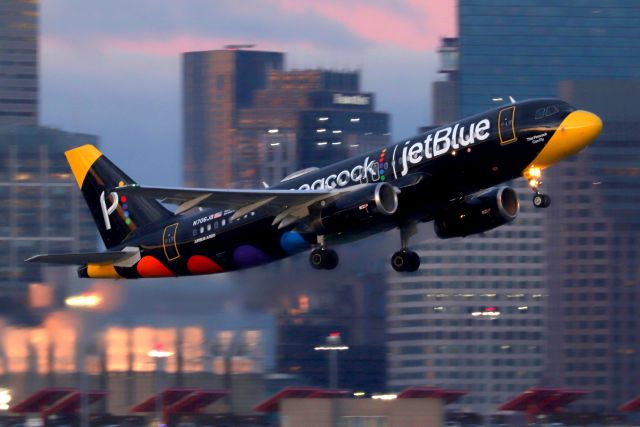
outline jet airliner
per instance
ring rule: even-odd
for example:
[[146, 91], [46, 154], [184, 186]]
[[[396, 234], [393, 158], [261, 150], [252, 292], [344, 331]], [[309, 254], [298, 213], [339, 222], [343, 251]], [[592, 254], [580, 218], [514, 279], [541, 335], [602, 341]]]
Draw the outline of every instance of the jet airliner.
[[396, 228], [400, 231], [400, 248], [391, 257], [391, 266], [398, 272], [414, 272], [420, 267], [420, 257], [408, 246], [418, 223], [433, 221], [437, 236], [444, 239], [481, 233], [513, 221], [520, 211], [516, 191], [504, 183], [519, 177], [525, 178], [533, 191], [533, 204], [540, 209], [549, 206], [551, 198], [540, 190], [542, 171], [557, 162], [580, 151], [598, 136], [602, 128], [602, 120], [591, 112], [579, 110], [559, 99], [533, 99], [502, 106], [356, 157], [321, 168], [311, 168], [294, 173], [272, 187], [253, 190], [166, 188], [140, 186], [90, 144], [65, 152], [67, 159], [107, 249], [103, 252], [37, 255], [26, 261], [78, 265], [78, 276], [90, 278], [141, 278], [183, 276], [227, 272], [267, 263], [310, 249], [309, 262], [314, 269], [334, 269], [338, 264], [338, 256], [332, 246]]

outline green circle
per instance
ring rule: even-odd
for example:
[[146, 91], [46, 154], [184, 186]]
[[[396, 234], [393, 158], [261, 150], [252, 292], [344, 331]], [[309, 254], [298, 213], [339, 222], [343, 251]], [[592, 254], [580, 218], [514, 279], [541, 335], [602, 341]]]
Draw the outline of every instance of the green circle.
[[126, 218], [125, 221], [126, 224], [129, 225], [130, 225], [132, 221], [131, 222], [130, 218]]

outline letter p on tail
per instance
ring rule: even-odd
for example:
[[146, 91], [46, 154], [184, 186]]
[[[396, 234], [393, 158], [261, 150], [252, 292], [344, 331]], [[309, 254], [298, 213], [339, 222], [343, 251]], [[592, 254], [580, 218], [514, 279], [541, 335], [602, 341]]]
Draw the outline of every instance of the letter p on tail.
[[173, 214], [156, 201], [144, 198], [124, 198], [118, 199], [117, 193], [110, 191], [119, 186], [135, 184], [133, 180], [108, 159], [95, 147], [91, 145], [85, 145], [65, 152], [69, 164], [80, 189], [83, 195], [106, 247], [110, 249], [121, 244], [140, 226], [170, 218]]

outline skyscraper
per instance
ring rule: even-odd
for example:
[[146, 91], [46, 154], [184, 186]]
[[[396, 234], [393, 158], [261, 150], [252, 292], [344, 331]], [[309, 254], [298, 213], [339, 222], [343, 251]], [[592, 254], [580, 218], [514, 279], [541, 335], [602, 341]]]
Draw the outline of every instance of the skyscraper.
[[[542, 214], [534, 208], [527, 196], [521, 203], [520, 214], [514, 222], [480, 235], [440, 241], [431, 230], [412, 240], [411, 247], [421, 256], [422, 264], [416, 273], [389, 273], [387, 322], [388, 386], [393, 390], [425, 385], [468, 390], [469, 394], [450, 407], [468, 409], [484, 414], [494, 413], [498, 404], [540, 381], [544, 369], [547, 298], [545, 283], [545, 253]], [[522, 184], [515, 187], [523, 192]]]
[[460, 114], [464, 116], [492, 107], [492, 98], [507, 98], [511, 96], [517, 99], [552, 96], [557, 95], [557, 82], [566, 79], [584, 80], [605, 79], [640, 78], [640, 47], [637, 42], [640, 35], [640, 8], [635, 0], [614, 0], [610, 1], [588, 0], [564, 4], [551, 0], [522, 0], [515, 2], [504, 0], [459, 0], [459, 35], [460, 49], [459, 98]]
[[38, 44], [37, 40], [38, 30], [38, 0], [3, 0], [0, 4], [0, 125], [13, 124], [21, 124], [34, 125], [38, 123]]
[[550, 173], [548, 189], [555, 202], [550, 209], [550, 219], [547, 223], [547, 248], [549, 260], [549, 289], [553, 305], [549, 331], [550, 339], [547, 384], [591, 390], [590, 394], [578, 403], [586, 410], [611, 411], [638, 394], [637, 380], [640, 369], [639, 332], [640, 280], [640, 138], [636, 130], [640, 115], [635, 105], [640, 93], [640, 80], [561, 81], [559, 95], [567, 101], [598, 114], [604, 122], [603, 132], [596, 142], [572, 161], [561, 164]]
[[68, 133], [53, 129], [31, 126], [0, 126], [0, 217], [4, 219], [0, 225], [0, 311], [5, 314], [24, 310], [27, 304], [26, 298], [29, 284], [44, 281], [42, 264], [24, 263], [25, 259], [39, 253], [61, 253], [95, 251], [96, 233], [87, 208], [70, 172], [63, 151], [88, 143], [96, 144], [96, 136]]
[[[553, 196], [550, 211], [533, 211], [525, 183], [517, 183], [522, 192], [522, 214], [513, 224], [481, 237], [417, 246], [426, 266], [412, 277], [392, 279], [389, 326], [391, 351], [390, 384], [396, 386], [419, 383], [455, 385], [484, 393], [471, 393], [461, 404], [486, 412], [495, 411], [496, 404], [536, 384], [586, 388], [595, 392], [580, 401], [583, 408], [592, 410], [613, 409], [632, 393], [631, 378], [636, 378], [638, 366], [634, 313], [638, 302], [633, 286], [637, 261], [634, 221], [637, 205], [634, 179], [637, 151], [632, 101], [634, 96], [601, 79], [621, 80], [617, 85], [635, 87], [622, 79], [640, 79], [640, 10], [634, 0], [601, 1], [589, 0], [563, 5], [553, 1], [459, 0], [459, 27], [458, 112], [463, 116], [496, 106], [492, 99], [561, 96], [581, 107], [603, 114], [606, 130], [610, 121], [615, 124], [593, 146], [578, 156], [575, 164], [561, 165], [543, 174], [543, 189]], [[493, 331], [496, 321], [489, 321], [484, 331], [473, 324], [477, 321], [456, 313], [474, 309], [482, 319], [488, 308], [498, 309], [500, 322], [516, 322], [504, 331]], [[461, 302], [480, 297], [497, 299], [491, 306]], [[473, 362], [469, 351], [488, 351], [486, 361]], [[474, 340], [476, 332], [494, 340], [490, 343]], [[560, 81], [580, 79], [580, 83], [568, 83], [558, 92]], [[543, 367], [545, 347], [548, 341], [550, 358]], [[515, 352], [501, 361], [500, 353]], [[469, 334], [470, 341], [461, 340], [460, 334]], [[461, 345], [449, 346], [457, 337]], [[488, 368], [473, 368], [475, 362]], [[512, 315], [503, 316], [505, 307]]]
[[234, 167], [247, 171], [256, 170], [255, 176], [247, 175], [241, 186], [254, 186], [261, 181], [274, 183], [297, 170], [312, 167], [321, 167], [348, 157], [374, 150], [388, 143], [388, 114], [375, 111], [374, 94], [360, 91], [359, 72], [318, 70], [270, 71], [268, 88], [256, 91], [254, 107], [239, 111], [237, 135], [238, 148], [234, 153]]
[[[637, 377], [639, 366], [630, 310], [635, 311], [639, 304], [633, 286], [626, 286], [638, 261], [632, 248], [636, 233], [633, 223], [639, 204], [634, 198], [634, 174], [638, 140], [633, 129], [637, 119], [624, 87], [635, 88], [634, 83], [613, 80], [640, 79], [640, 9], [634, 0], [599, 1], [588, 0], [566, 6], [550, 0], [542, 2], [526, 0], [521, 2], [461, 0], [459, 9], [460, 41], [460, 108], [463, 115], [488, 106], [492, 97], [509, 97], [521, 98], [559, 95], [579, 108], [591, 108], [603, 117], [605, 130], [599, 140], [570, 164], [562, 164], [543, 175], [543, 186], [554, 200], [546, 218], [545, 249], [549, 262], [547, 280], [551, 308], [549, 373], [545, 378], [545, 384], [584, 388], [594, 391], [579, 402], [585, 410], [613, 410], [634, 392], [627, 379]], [[559, 83], [565, 80], [578, 81], [574, 83]]]
[[190, 52], [183, 54], [182, 82], [183, 86], [183, 118], [184, 180], [186, 186], [226, 188], [231, 186], [247, 172], [233, 168], [232, 156], [237, 147], [235, 147], [238, 109], [252, 107], [254, 91], [266, 87], [269, 70], [283, 68], [283, 54], [278, 52], [268, 52], [230, 49], [196, 52]]

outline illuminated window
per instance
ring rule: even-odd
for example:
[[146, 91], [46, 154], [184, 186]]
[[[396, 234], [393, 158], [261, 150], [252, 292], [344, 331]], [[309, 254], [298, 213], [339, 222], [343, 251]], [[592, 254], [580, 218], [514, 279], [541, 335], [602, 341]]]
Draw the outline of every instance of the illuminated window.
[[197, 327], [187, 327], [182, 330], [182, 343], [181, 347], [183, 358], [183, 368], [184, 372], [202, 372], [204, 367], [204, 348], [205, 340], [204, 333], [201, 327]]
[[106, 366], [108, 372], [124, 372], [129, 370], [129, 364], [128, 362], [130, 350], [129, 345], [129, 330], [125, 328], [118, 328], [112, 327], [107, 329], [105, 336]]

